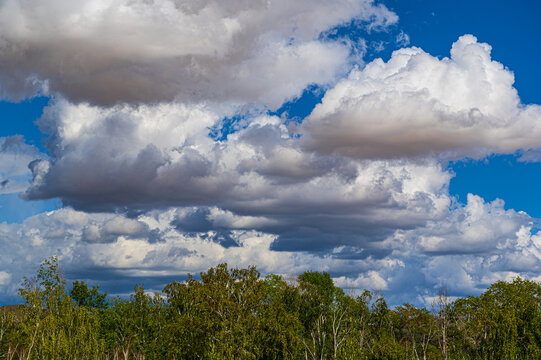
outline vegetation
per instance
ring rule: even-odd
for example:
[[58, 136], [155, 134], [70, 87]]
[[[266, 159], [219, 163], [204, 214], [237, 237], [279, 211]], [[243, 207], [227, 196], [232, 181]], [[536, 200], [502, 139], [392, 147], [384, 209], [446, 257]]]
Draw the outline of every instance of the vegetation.
[[495, 282], [479, 297], [472, 296], [452, 302], [443, 290], [430, 310], [407, 304], [390, 309], [384, 298], [367, 291], [357, 296], [348, 294], [334, 285], [329, 273], [305, 272], [289, 282], [277, 275], [270, 275], [262, 279], [256, 268], [230, 269], [225, 263], [200, 274], [200, 281], [190, 276], [186, 281], [169, 283], [161, 294], [149, 295], [139, 284], [129, 298], [107, 299], [105, 294], [81, 281], [75, 281], [69, 292], [56, 256], [44, 261], [35, 279], [25, 278], [20, 292], [25, 304], [0, 310], [0, 359], [345, 359], [541, 359], [541, 287], [539, 283], [518, 278], [511, 282]]

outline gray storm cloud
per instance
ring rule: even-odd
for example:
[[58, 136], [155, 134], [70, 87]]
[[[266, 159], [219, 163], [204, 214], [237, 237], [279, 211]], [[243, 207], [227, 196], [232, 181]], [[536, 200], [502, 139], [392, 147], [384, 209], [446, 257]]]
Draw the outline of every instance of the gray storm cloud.
[[59, 92], [70, 99], [108, 105], [123, 102], [151, 102], [178, 99], [185, 101], [210, 101], [259, 102], [277, 107], [286, 99], [299, 95], [309, 83], [327, 84], [346, 69], [349, 53], [347, 46], [334, 42], [317, 40], [321, 32], [354, 19], [371, 28], [383, 28], [397, 21], [397, 16], [381, 5], [375, 5], [372, 0], [342, 0], [330, 2], [319, 0], [228, 1], [156, 0], [83, 1], [39, 0], [23, 1], [7, 0], [0, 3], [0, 88], [2, 97], [17, 99], [42, 91]]

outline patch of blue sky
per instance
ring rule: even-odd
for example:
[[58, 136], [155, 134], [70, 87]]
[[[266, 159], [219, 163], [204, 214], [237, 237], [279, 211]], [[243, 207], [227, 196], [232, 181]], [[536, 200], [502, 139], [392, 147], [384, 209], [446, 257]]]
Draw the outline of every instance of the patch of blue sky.
[[19, 135], [23, 135], [26, 143], [36, 146], [41, 152], [46, 152], [42, 145], [42, 140], [44, 135], [39, 129], [35, 122], [42, 114], [44, 108], [49, 102], [49, 97], [36, 97], [16, 103], [5, 101], [0, 101], [0, 137]]
[[18, 193], [14, 193], [10, 194], [0, 194], [0, 223], [4, 222], [11, 223], [21, 223], [28, 217], [52, 210], [58, 209], [62, 207], [61, 201], [57, 199], [46, 200], [42, 201], [27, 201], [20, 198]]
[[243, 129], [247, 126], [246, 115], [242, 114], [237, 114], [237, 115], [226, 117], [217, 122], [215, 125], [209, 128], [209, 135], [213, 140], [218, 141], [227, 141], [227, 136]]
[[360, 61], [356, 65], [362, 66], [366, 63], [378, 58], [386, 60], [390, 58], [393, 51], [405, 45], [404, 41], [400, 41], [400, 34], [404, 34], [399, 23], [385, 28], [367, 28], [365, 23], [356, 21], [351, 22], [335, 27], [325, 32], [320, 35], [320, 40], [342, 41], [351, 47], [352, 56], [355, 61]]
[[310, 114], [317, 104], [321, 103], [321, 101], [325, 93], [325, 89], [323, 87], [316, 85], [309, 85], [303, 92], [301, 96], [290, 101], [284, 103], [280, 108], [275, 111], [269, 111], [268, 115], [282, 117], [285, 119], [286, 124], [293, 121], [294, 122], [300, 123]]
[[[316, 105], [320, 103], [325, 93], [325, 89], [314, 84], [307, 87], [299, 97], [285, 103], [278, 109], [274, 111], [267, 111], [266, 113], [271, 116], [275, 116], [283, 118], [286, 125], [291, 122], [301, 123], [312, 111]], [[209, 129], [209, 136], [216, 141], [225, 141], [227, 136], [245, 128], [248, 124], [248, 120], [253, 114], [239, 114], [221, 119], [218, 123]]]
[[539, 180], [541, 176], [541, 162], [522, 162], [518, 160], [517, 155], [494, 155], [481, 160], [475, 160], [467, 159], [451, 163], [450, 168], [456, 175], [450, 183], [450, 193], [457, 197], [460, 202], [465, 202], [469, 192], [481, 196], [487, 201], [492, 201], [498, 198], [504, 200], [506, 209], [512, 209], [524, 211], [534, 218], [541, 218], [541, 188]]

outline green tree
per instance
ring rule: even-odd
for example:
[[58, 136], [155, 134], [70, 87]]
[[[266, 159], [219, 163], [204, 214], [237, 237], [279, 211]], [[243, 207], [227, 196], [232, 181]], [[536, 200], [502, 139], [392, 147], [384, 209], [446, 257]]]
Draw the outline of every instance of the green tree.
[[260, 318], [261, 330], [263, 334], [261, 348], [261, 357], [264, 359], [295, 359], [300, 357], [302, 353], [302, 345], [301, 340], [303, 333], [302, 325], [299, 319], [299, 304], [300, 294], [298, 288], [285, 282], [281, 276], [271, 274], [267, 276], [263, 282], [263, 300], [262, 312]]
[[227, 264], [221, 264], [200, 274], [201, 281], [196, 280], [190, 275], [184, 284], [174, 283], [167, 286], [164, 290], [171, 308], [171, 313], [175, 314], [170, 333], [175, 334], [176, 340], [168, 340], [175, 343], [175, 348], [181, 351], [180, 355], [188, 357], [252, 359], [259, 358], [262, 351], [261, 346], [263, 338], [260, 317], [263, 312], [263, 284], [259, 278], [259, 273], [253, 266], [246, 269], [228, 269]]
[[107, 345], [108, 352], [112, 355], [120, 354], [126, 359], [131, 357], [149, 359], [161, 359], [166, 358], [167, 348], [163, 341], [166, 323], [165, 300], [158, 294], [150, 295], [145, 293], [143, 286], [139, 285], [134, 288], [134, 292], [128, 299], [116, 298], [112, 300], [109, 307], [102, 312], [102, 333]]
[[342, 353], [341, 349], [345, 344], [352, 330], [350, 313], [352, 309], [352, 303], [343, 290], [335, 286], [329, 273], [308, 271], [298, 276], [299, 289], [301, 294], [300, 301], [300, 318], [305, 330], [303, 342], [305, 349], [305, 356], [314, 359], [335, 358]]
[[70, 359], [96, 359], [103, 350], [103, 343], [99, 338], [99, 319], [86, 309], [75, 305], [67, 293], [65, 287], [65, 278], [60, 269], [58, 257], [53, 256], [42, 263], [35, 279], [24, 278], [23, 286], [19, 292], [25, 301], [22, 313], [22, 318], [19, 327], [24, 340], [23, 351], [25, 359], [51, 359], [55, 358]]
[[83, 281], [79, 281], [75, 280], [72, 285], [72, 288], [69, 292], [70, 297], [73, 299], [76, 304], [82, 307], [104, 310], [108, 305], [106, 299], [107, 293], [99, 293], [99, 285], [89, 288], [87, 284]]
[[411, 349], [412, 357], [418, 360], [422, 357], [425, 360], [429, 357], [430, 353], [436, 352], [437, 348], [433, 343], [436, 331], [436, 324], [435, 319], [426, 308], [419, 309], [407, 303], [397, 307], [394, 312], [398, 315], [396, 326], [403, 342], [408, 343], [407, 348]]
[[537, 359], [541, 357], [541, 285], [537, 282], [525, 280], [518, 277], [511, 282], [499, 281], [493, 284], [480, 296], [471, 296], [456, 300], [452, 306], [452, 314], [455, 319], [456, 332], [460, 337], [454, 342], [455, 353], [462, 353], [471, 358], [487, 359], [491, 358], [512, 359]]
[[394, 320], [393, 311], [388, 307], [387, 303], [383, 297], [378, 297], [372, 304], [369, 325], [369, 341], [367, 345], [369, 349], [369, 359], [404, 359], [408, 356], [405, 347], [404, 349], [396, 339], [395, 329], [396, 321]]
[[13, 359], [21, 349], [21, 345], [24, 341], [21, 337], [17, 324], [20, 322], [19, 315], [21, 310], [21, 306], [8, 306], [0, 308], [0, 359]]

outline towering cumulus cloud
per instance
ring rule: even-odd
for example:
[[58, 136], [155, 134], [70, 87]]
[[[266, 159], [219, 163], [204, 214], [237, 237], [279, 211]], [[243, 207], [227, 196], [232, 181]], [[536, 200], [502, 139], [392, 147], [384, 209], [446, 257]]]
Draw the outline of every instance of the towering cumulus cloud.
[[[398, 20], [395, 14], [369, 0], [284, 0], [262, 1], [122, 0], [110, 1], [0, 1], [0, 88], [4, 97], [18, 99], [42, 92], [52, 97], [37, 124], [46, 136], [47, 156], [21, 142], [20, 138], [1, 139], [0, 161], [10, 161], [13, 154], [21, 154], [33, 175], [29, 188], [17, 187], [27, 200], [60, 198], [65, 208], [25, 219], [21, 224], [0, 224], [1, 263], [0, 288], [13, 295], [17, 279], [28, 273], [27, 262], [39, 262], [42, 256], [59, 253], [67, 271], [74, 276], [102, 281], [114, 292], [124, 292], [141, 279], [156, 290], [175, 277], [202, 270], [223, 261], [242, 266], [255, 263], [262, 271], [294, 274], [307, 269], [329, 270], [341, 286], [382, 289], [416, 302], [446, 281], [455, 296], [481, 290], [489, 281], [541, 269], [540, 237], [532, 234], [533, 220], [525, 213], [505, 208], [503, 201], [486, 202], [473, 194], [461, 205], [448, 193], [452, 173], [441, 166], [446, 160], [541, 148], [541, 107], [521, 104], [511, 71], [490, 58], [491, 47], [466, 34], [452, 45], [450, 58], [439, 59], [415, 47], [396, 50], [388, 62], [377, 59], [366, 65], [359, 62], [358, 42], [340, 39], [338, 27], [348, 24], [368, 31], [385, 30]], [[319, 84], [325, 93], [321, 103], [299, 124], [267, 112], [300, 95], [310, 84]], [[240, 120], [217, 138], [210, 133], [234, 112]], [[408, 35], [402, 32], [397, 41], [407, 45]], [[28, 169], [14, 168], [13, 173], [28, 175]], [[528, 264], [516, 260], [523, 255]]]
[[38, 0], [25, 1], [7, 0], [0, 4], [0, 79], [2, 95], [16, 99], [45, 89], [62, 93], [70, 99], [108, 105], [120, 102], [144, 102], [179, 99], [186, 100], [211, 100], [258, 101], [277, 106], [286, 98], [296, 96], [310, 83], [327, 83], [344, 70], [350, 50], [342, 43], [317, 41], [321, 32], [354, 19], [368, 23], [370, 27], [384, 27], [397, 21], [397, 17], [383, 6], [375, 6], [371, 0], [342, 0], [330, 2], [319, 0], [255, 0], [251, 1], [239, 0], [224, 1], [208, 0], [149, 0], [88, 1]]
[[490, 57], [491, 47], [487, 44], [478, 42], [474, 36], [464, 35], [453, 44], [450, 58], [438, 59], [417, 48], [406, 48], [394, 52], [391, 59], [386, 63], [379, 59], [371, 63], [361, 70], [355, 70], [325, 95], [322, 104], [318, 105], [308, 120], [303, 123], [303, 130], [308, 134], [304, 145], [309, 149], [324, 152], [336, 152], [349, 156], [364, 158], [388, 158], [408, 156], [445, 155], [453, 157], [472, 156], [483, 156], [494, 152], [511, 153], [517, 150], [538, 147], [541, 136], [541, 107], [537, 105], [523, 106], [513, 85], [514, 79], [513, 73]]

